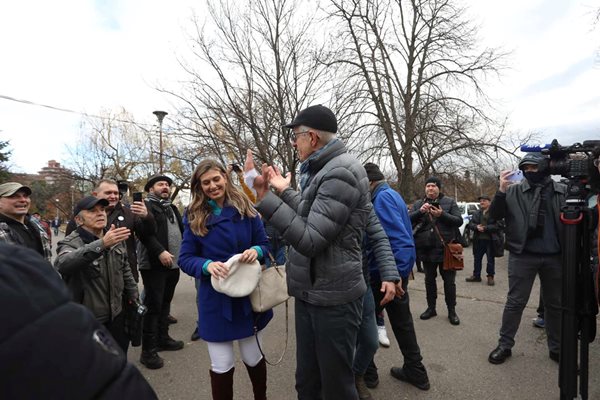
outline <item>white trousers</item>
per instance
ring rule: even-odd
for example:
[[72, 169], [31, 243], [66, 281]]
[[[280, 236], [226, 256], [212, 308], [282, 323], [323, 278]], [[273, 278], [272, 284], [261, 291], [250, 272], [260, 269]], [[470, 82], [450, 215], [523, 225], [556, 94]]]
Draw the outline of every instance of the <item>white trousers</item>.
[[[209, 355], [211, 360], [211, 369], [213, 372], [221, 374], [230, 371], [234, 366], [234, 341], [227, 342], [207, 342]], [[237, 340], [242, 360], [247, 366], [254, 367], [261, 361], [262, 356], [255, 338], [253, 335], [249, 337]], [[262, 346], [262, 340], [263, 332], [259, 331], [257, 335]]]

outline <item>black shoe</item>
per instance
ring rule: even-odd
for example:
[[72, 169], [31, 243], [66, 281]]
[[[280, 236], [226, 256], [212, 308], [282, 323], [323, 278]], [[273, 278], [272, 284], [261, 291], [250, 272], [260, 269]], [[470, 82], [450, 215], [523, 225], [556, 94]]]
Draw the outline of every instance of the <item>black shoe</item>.
[[378, 375], [379, 374], [375, 373], [364, 374], [364, 381], [367, 388], [372, 389], [377, 387], [379, 383]]
[[550, 359], [558, 363], [560, 357], [558, 352], [549, 351], [549, 355]]
[[448, 318], [449, 320], [452, 325], [458, 325], [460, 324], [460, 320], [456, 313], [454, 309], [452, 309], [448, 311]]
[[155, 349], [154, 350], [142, 351], [140, 358], [140, 363], [145, 366], [149, 369], [161, 369], [164, 365], [164, 361], [157, 353]]
[[196, 328], [191, 336], [191, 341], [196, 341], [200, 339], [199, 332], [198, 334], [198, 329], [196, 326]]
[[433, 317], [437, 316], [437, 314], [435, 308], [428, 307], [425, 312], [424, 312], [420, 315], [420, 319], [423, 320], [427, 320]]
[[175, 324], [179, 321], [176, 318], [169, 314], [167, 317], [167, 323], [170, 324]]
[[403, 368], [395, 367], [391, 367], [390, 373], [393, 377], [399, 380], [409, 383], [422, 390], [430, 390], [430, 383], [428, 379], [422, 380], [422, 381], [414, 379], [414, 378], [406, 374]]
[[496, 348], [489, 354], [488, 361], [493, 364], [501, 364], [508, 358], [512, 355], [512, 353], [510, 349], [503, 349], [499, 346]]
[[464, 280], [467, 282], [480, 282], [482, 281], [481, 277], [478, 277], [473, 275], [473, 276], [468, 277]]
[[179, 340], [175, 340], [168, 336], [165, 338], [163, 338], [159, 340], [158, 347], [158, 351], [176, 351], [184, 348], [184, 342]]

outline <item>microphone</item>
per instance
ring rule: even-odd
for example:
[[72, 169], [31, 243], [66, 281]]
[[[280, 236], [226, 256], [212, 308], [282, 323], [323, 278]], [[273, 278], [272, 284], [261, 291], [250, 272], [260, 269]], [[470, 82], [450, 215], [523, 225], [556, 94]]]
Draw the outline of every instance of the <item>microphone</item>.
[[538, 153], [542, 152], [542, 150], [551, 148], [551, 144], [535, 145], [529, 145], [525, 144], [520, 146], [520, 150], [523, 152], [529, 153], [530, 152], [534, 153]]

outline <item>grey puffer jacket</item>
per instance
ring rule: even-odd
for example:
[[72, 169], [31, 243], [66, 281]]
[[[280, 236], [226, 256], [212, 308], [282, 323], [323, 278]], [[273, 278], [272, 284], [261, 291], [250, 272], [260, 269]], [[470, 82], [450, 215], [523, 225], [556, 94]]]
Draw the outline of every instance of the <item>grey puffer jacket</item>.
[[290, 244], [287, 267], [287, 281], [289, 294], [299, 299], [318, 306], [330, 306], [348, 303], [357, 299], [366, 292], [366, 284], [362, 274], [362, 240], [370, 210], [370, 202], [368, 180], [365, 170], [359, 161], [348, 153], [343, 143], [337, 140], [325, 148], [309, 165], [309, 180], [302, 193], [286, 188], [279, 197], [270, 192], [256, 206], [262, 216], [280, 232], [285, 240]]
[[61, 274], [73, 294], [75, 302], [82, 304], [92, 311], [98, 321], [103, 323], [112, 320], [121, 313], [123, 296], [125, 295], [127, 301], [137, 299], [138, 295], [137, 287], [131, 271], [127, 257], [127, 250], [123, 242], [105, 250], [101, 239], [96, 238], [90, 233], [82, 232], [82, 228], [79, 228], [57, 244], [57, 257], [55, 261], [55, 266]]
[[[534, 200], [534, 189], [525, 178], [520, 183], [509, 186], [505, 194], [499, 191], [495, 195], [490, 207], [489, 212], [490, 216], [496, 220], [505, 219], [505, 231], [506, 239], [505, 248], [511, 252], [521, 254], [527, 242], [528, 226], [528, 221]], [[552, 214], [554, 217], [556, 226], [561, 231], [563, 225], [560, 220], [560, 210], [565, 201], [567, 186], [562, 183], [552, 181], [553, 189], [553, 195], [551, 199]], [[560, 242], [563, 236], [560, 231], [558, 237]]]

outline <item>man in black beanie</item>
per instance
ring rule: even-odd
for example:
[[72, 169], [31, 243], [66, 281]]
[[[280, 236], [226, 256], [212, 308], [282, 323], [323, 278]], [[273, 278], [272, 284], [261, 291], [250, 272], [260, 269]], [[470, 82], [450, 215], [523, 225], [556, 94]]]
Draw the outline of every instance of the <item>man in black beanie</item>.
[[[396, 379], [407, 382], [422, 390], [429, 390], [430, 384], [426, 369], [422, 362], [422, 358], [415, 331], [410, 306], [408, 287], [409, 276], [412, 270], [416, 257], [410, 219], [408, 215], [407, 206], [400, 194], [389, 186], [378, 166], [372, 163], [366, 163], [365, 168], [369, 181], [371, 200], [376, 214], [389, 240], [394, 256], [396, 267], [401, 278], [402, 289], [406, 293], [401, 297], [396, 297], [390, 302], [382, 306], [381, 302], [383, 295], [380, 291], [381, 281], [377, 260], [373, 256], [372, 252], [368, 251], [366, 260], [370, 274], [370, 282], [376, 306], [376, 311], [381, 312], [386, 309], [397, 342], [403, 356], [403, 363], [401, 367], [391, 367], [390, 374]], [[368, 387], [375, 387], [378, 382], [377, 368], [372, 360], [365, 374], [365, 382]]]
[[448, 310], [448, 319], [452, 325], [459, 325], [460, 321], [455, 310], [456, 302], [456, 287], [455, 283], [456, 271], [443, 270], [444, 246], [435, 229], [436, 225], [443, 240], [447, 243], [453, 240], [459, 241], [459, 233], [458, 228], [462, 225], [463, 221], [460, 211], [455, 200], [441, 193], [442, 183], [438, 177], [429, 177], [425, 183], [425, 197], [414, 204], [410, 217], [412, 223], [417, 256], [423, 263], [425, 271], [425, 282], [428, 307], [419, 317], [424, 321], [437, 315], [436, 309], [437, 289], [436, 279], [438, 269], [444, 282], [444, 289], [445, 299]]

